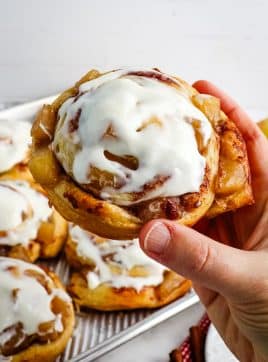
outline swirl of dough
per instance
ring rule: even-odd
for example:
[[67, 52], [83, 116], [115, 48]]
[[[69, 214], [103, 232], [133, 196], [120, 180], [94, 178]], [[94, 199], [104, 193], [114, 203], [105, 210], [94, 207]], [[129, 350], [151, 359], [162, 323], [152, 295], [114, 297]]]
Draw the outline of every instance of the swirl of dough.
[[59, 109], [59, 119], [53, 143], [53, 148], [57, 157], [67, 173], [79, 184], [101, 198], [117, 204], [126, 206], [158, 197], [177, 196], [192, 192], [198, 192], [203, 181], [205, 173], [206, 159], [201, 150], [206, 147], [213, 131], [210, 123], [206, 116], [194, 105], [176, 79], [163, 74], [155, 70], [149, 71], [117, 70], [104, 75], [92, 81], [84, 83], [80, 86], [78, 96], [69, 98]]
[[[67, 293], [63, 289], [55, 275], [46, 273], [40, 268], [34, 265], [15, 259], [0, 257], [0, 292], [1, 296], [0, 305], [0, 355], [7, 356], [12, 356], [16, 355], [16, 361], [36, 361], [36, 358], [43, 354], [44, 347], [37, 347], [38, 343], [43, 344], [55, 343], [57, 348], [57, 341], [65, 334], [66, 320], [67, 313], [69, 316], [70, 328], [67, 333], [68, 339], [73, 326], [73, 312], [71, 300]], [[54, 353], [52, 358], [47, 357], [46, 361], [54, 361]], [[31, 347], [34, 343], [35, 347], [31, 352]]]
[[117, 240], [103, 239], [76, 226], [71, 226], [69, 231], [71, 240], [75, 245], [75, 253], [78, 258], [89, 260], [89, 264], [95, 265], [87, 274], [88, 288], [93, 289], [104, 283], [118, 289], [123, 288], [134, 288], [138, 293], [144, 286], [159, 286], [163, 281], [166, 268], [161, 265], [150, 258], [143, 252], [139, 246], [138, 239], [121, 241]]
[[130, 240], [114, 240], [102, 238], [96, 235], [86, 231], [75, 225], [71, 225], [69, 231], [69, 237], [66, 244], [65, 251], [67, 260], [73, 269], [68, 286], [68, 290], [76, 305], [103, 310], [112, 310], [146, 308], [154, 308], [168, 303], [185, 294], [191, 288], [191, 282], [187, 280], [156, 262], [150, 258], [140, 249], [138, 239]]
[[14, 246], [19, 244], [27, 246], [29, 242], [37, 237], [38, 231], [41, 223], [47, 221], [51, 215], [53, 210], [49, 207], [47, 198], [42, 194], [30, 186], [29, 182], [17, 180], [1, 180], [0, 183], [0, 245], [5, 245]]
[[213, 216], [252, 203], [253, 197], [250, 182], [250, 172], [245, 143], [237, 127], [220, 109], [220, 101], [214, 97], [200, 94], [192, 87], [181, 79], [166, 74], [155, 69], [120, 69], [102, 74], [95, 70], [89, 72], [71, 88], [62, 93], [51, 105], [44, 105], [38, 114], [32, 129], [33, 147], [30, 169], [35, 178], [46, 190], [51, 201], [66, 219], [98, 235], [112, 239], [129, 239], [136, 238], [141, 227], [148, 220], [159, 218], [167, 218], [192, 227], [204, 215]]

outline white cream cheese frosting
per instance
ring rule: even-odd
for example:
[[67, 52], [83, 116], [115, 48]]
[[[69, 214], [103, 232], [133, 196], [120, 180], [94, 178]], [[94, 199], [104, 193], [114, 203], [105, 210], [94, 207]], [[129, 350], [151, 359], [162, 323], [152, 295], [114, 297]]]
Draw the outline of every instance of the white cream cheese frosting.
[[[76, 251], [79, 256], [93, 261], [95, 265], [95, 269], [87, 273], [88, 288], [93, 289], [103, 283], [107, 283], [115, 288], [130, 287], [135, 289], [139, 292], [144, 286], [155, 286], [159, 285], [163, 282], [163, 278], [166, 268], [148, 257], [142, 250], [137, 239], [120, 241], [121, 240], [109, 240], [102, 242], [96, 242], [95, 236], [77, 226], [70, 226], [70, 234], [71, 238], [76, 244]], [[134, 267], [143, 267], [147, 276], [133, 276], [129, 275], [129, 271]], [[120, 268], [120, 274], [114, 273], [109, 264]], [[107, 257], [109, 258], [109, 262], [104, 259]]]
[[[61, 320], [61, 314], [54, 314], [51, 309], [51, 303], [55, 296], [57, 296], [64, 301], [69, 302], [71, 301], [68, 295], [63, 290], [56, 288], [52, 288], [50, 295], [47, 290], [33, 277], [26, 273], [27, 270], [37, 272], [42, 275], [46, 281], [52, 282], [48, 275], [41, 269], [34, 265], [15, 259], [0, 257], [0, 333], [6, 329], [19, 323], [23, 324], [23, 330], [26, 335], [31, 335], [37, 333], [41, 334], [39, 327], [42, 323], [54, 321], [54, 329], [59, 332], [63, 332], [63, 326]], [[10, 337], [4, 333], [0, 342], [4, 343]]]
[[17, 164], [24, 161], [27, 155], [31, 141], [31, 125], [29, 122], [21, 121], [16, 122], [6, 119], [0, 119], [0, 173], [7, 171]]
[[19, 244], [22, 245], [28, 245], [29, 241], [33, 240], [37, 237], [38, 230], [42, 222], [46, 221], [52, 213], [53, 210], [49, 207], [48, 200], [44, 195], [32, 188], [28, 182], [16, 180], [0, 180], [0, 245], [5, 245], [14, 246]]
[[[54, 151], [61, 137], [67, 143], [77, 144], [78, 148], [71, 166], [67, 155], [62, 152], [54, 152], [67, 172], [80, 184], [90, 183], [90, 175], [89, 170], [91, 166], [112, 173], [122, 180], [122, 185], [121, 189], [107, 188], [102, 190], [101, 198], [113, 201], [114, 195], [121, 193], [138, 192], [160, 175], [168, 178], [163, 184], [146, 192], [138, 202], [158, 197], [171, 196], [177, 196], [190, 192], [198, 192], [202, 183], [205, 172], [206, 160], [199, 152], [192, 120], [197, 121], [204, 145], [206, 145], [211, 135], [212, 127], [205, 115], [194, 105], [186, 94], [178, 88], [169, 85], [156, 78], [158, 76], [179, 84], [177, 80], [156, 70], [146, 70], [154, 76], [147, 77], [139, 70], [127, 69], [107, 73], [93, 80], [83, 83], [79, 89], [79, 97], [73, 97], [64, 102], [59, 111], [59, 120], [53, 143]], [[139, 161], [138, 168], [134, 170], [130, 169], [119, 163], [106, 158], [104, 150], [119, 156], [132, 155]], [[113, 129], [116, 137], [102, 137], [109, 127]], [[77, 127], [70, 132], [70, 124], [76, 117], [80, 117]], [[116, 204], [129, 205], [129, 201], [124, 198], [116, 198]], [[161, 121], [143, 127], [145, 123], [153, 117]]]

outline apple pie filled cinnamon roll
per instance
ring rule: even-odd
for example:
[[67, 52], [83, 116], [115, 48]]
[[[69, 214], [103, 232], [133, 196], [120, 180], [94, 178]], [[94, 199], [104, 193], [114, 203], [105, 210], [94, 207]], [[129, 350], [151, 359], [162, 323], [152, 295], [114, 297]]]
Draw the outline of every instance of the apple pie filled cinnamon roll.
[[0, 255], [21, 259], [32, 262], [41, 257], [47, 258], [56, 256], [62, 248], [67, 236], [67, 223], [58, 212], [49, 206], [48, 200], [40, 190], [25, 180], [6, 180], [0, 180]]
[[0, 179], [3, 177], [25, 179], [31, 181], [33, 180], [30, 172], [27, 165], [29, 157], [31, 140], [31, 125], [29, 122], [21, 121], [16, 122], [6, 119], [0, 119]]
[[167, 218], [189, 226], [194, 225], [200, 218], [207, 216], [211, 217], [252, 203], [253, 199], [250, 181], [250, 174], [245, 143], [235, 124], [221, 112], [219, 100], [211, 96], [202, 95], [181, 79], [163, 73], [157, 69], [144, 70], [138, 69], [121, 69], [102, 74], [95, 70], [90, 71], [76, 84], [57, 98], [52, 105], [45, 105], [39, 113], [32, 129], [33, 147], [30, 168], [35, 178], [46, 190], [51, 201], [65, 218], [98, 235], [114, 239], [131, 239], [137, 237], [140, 228], [146, 221], [156, 218]]
[[51, 272], [46, 272], [37, 266], [15, 259], [0, 257], [0, 360], [14, 362], [51, 362], [55, 361], [58, 355], [62, 353], [73, 331], [74, 325], [74, 313], [72, 303], [70, 298], [64, 290], [59, 280], [55, 274]]
[[65, 249], [67, 259], [69, 263], [76, 271], [72, 273], [68, 289], [77, 307], [84, 307], [102, 310], [122, 310], [142, 308], [155, 308], [166, 304], [184, 295], [191, 288], [191, 282], [173, 272], [146, 256], [140, 248], [137, 239], [131, 240], [116, 240], [104, 239], [84, 230], [77, 226], [70, 226], [69, 236]]

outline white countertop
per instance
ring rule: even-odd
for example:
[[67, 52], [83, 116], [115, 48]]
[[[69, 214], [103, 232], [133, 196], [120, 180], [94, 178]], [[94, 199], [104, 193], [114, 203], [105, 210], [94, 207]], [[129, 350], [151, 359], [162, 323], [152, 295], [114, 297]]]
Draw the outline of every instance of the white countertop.
[[181, 313], [155, 327], [115, 350], [98, 359], [98, 362], [169, 362], [169, 354], [174, 348], [178, 347], [183, 340], [187, 337], [189, 328], [197, 323], [204, 313], [204, 308], [198, 303]]
[[[74, 82], [91, 67], [98, 67], [102, 69], [116, 68], [122, 65], [141, 65], [156, 66], [171, 73], [175, 73], [190, 81], [207, 78], [222, 86], [247, 108], [263, 109], [268, 111], [268, 95], [267, 91], [268, 77], [268, 29], [267, 24], [268, 2], [264, 0], [226, 0], [222, 2], [211, 0], [90, 0], [45, 0], [11, 0], [0, 2], [0, 42], [1, 46], [0, 67], [0, 101], [20, 101], [34, 99], [57, 93]], [[181, 342], [188, 333], [188, 328], [199, 320], [203, 312], [201, 305], [196, 305], [98, 360], [102, 362], [130, 362], [134, 361], [157, 362], [168, 361], [168, 353]]]

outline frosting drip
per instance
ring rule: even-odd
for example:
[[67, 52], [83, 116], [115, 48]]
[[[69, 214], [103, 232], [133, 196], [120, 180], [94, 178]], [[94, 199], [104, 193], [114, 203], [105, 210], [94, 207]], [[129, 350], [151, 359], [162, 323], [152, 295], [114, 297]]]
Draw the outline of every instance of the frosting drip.
[[[180, 83], [176, 80], [155, 70], [146, 71], [124, 70], [118, 70], [103, 75], [96, 79], [82, 84], [77, 97], [68, 99], [61, 107], [59, 111], [59, 120], [53, 143], [53, 148], [57, 157], [67, 172], [80, 184], [89, 184], [91, 180], [90, 168], [93, 166], [100, 170], [104, 170], [114, 175], [119, 181], [119, 187], [104, 187], [101, 191], [101, 198], [109, 200], [119, 205], [128, 205], [158, 197], [177, 196], [190, 192], [198, 192], [202, 183], [205, 173], [206, 159], [199, 152], [193, 123], [198, 125], [198, 131], [202, 137], [203, 145], [206, 145], [211, 135], [212, 129], [210, 123], [203, 113], [192, 103], [189, 97], [180, 87]], [[107, 157], [107, 153], [122, 157], [129, 155], [137, 160], [138, 165], [132, 169], [123, 164]], [[65, 144], [75, 145], [76, 149], [73, 160], [70, 164], [68, 152], [56, 152], [57, 146], [63, 139]], [[116, 197], [125, 193], [139, 193], [143, 194], [134, 201], [124, 197]], [[162, 176], [162, 181], [155, 187], [148, 188], [148, 184], [152, 183]], [[166, 83], [173, 83], [178, 84], [178, 88]]]
[[[145, 286], [157, 286], [163, 282], [163, 275], [166, 268], [148, 257], [139, 246], [138, 239], [121, 241], [117, 240], [109, 240], [98, 238], [77, 226], [70, 226], [70, 235], [72, 239], [76, 244], [76, 251], [79, 256], [92, 260], [95, 265], [95, 269], [87, 273], [87, 279], [89, 288], [94, 289], [103, 283], [107, 283], [116, 288], [130, 287], [139, 291]], [[137, 276], [134, 276], [132, 271], [140, 267], [142, 267], [143, 277], [139, 271]]]
[[31, 137], [30, 133], [31, 129], [31, 124], [27, 122], [22, 121], [16, 122], [5, 119], [1, 119], [0, 122], [0, 173], [7, 171], [17, 164], [24, 161], [30, 146], [31, 142]]
[[[36, 266], [15, 259], [0, 257], [0, 293], [1, 297], [0, 302], [0, 334], [6, 329], [19, 323], [23, 324], [23, 332], [27, 335], [31, 335], [37, 333], [42, 334], [38, 327], [43, 323], [54, 321], [54, 329], [59, 332], [62, 332], [63, 328], [60, 314], [55, 315], [51, 309], [51, 302], [56, 295], [61, 299], [68, 302], [71, 300], [64, 291], [56, 288], [51, 288], [50, 292], [33, 276], [39, 274], [50, 286], [53, 283], [43, 270]], [[4, 343], [3, 337], [8, 340], [8, 334], [3, 334], [1, 338], [0, 343]], [[32, 276], [29, 272], [33, 272]]]
[[19, 244], [22, 245], [28, 245], [28, 243], [36, 238], [41, 223], [47, 220], [52, 213], [52, 209], [49, 207], [47, 198], [42, 194], [32, 188], [26, 181], [2, 180], [0, 183], [0, 245], [7, 245], [14, 246]]

